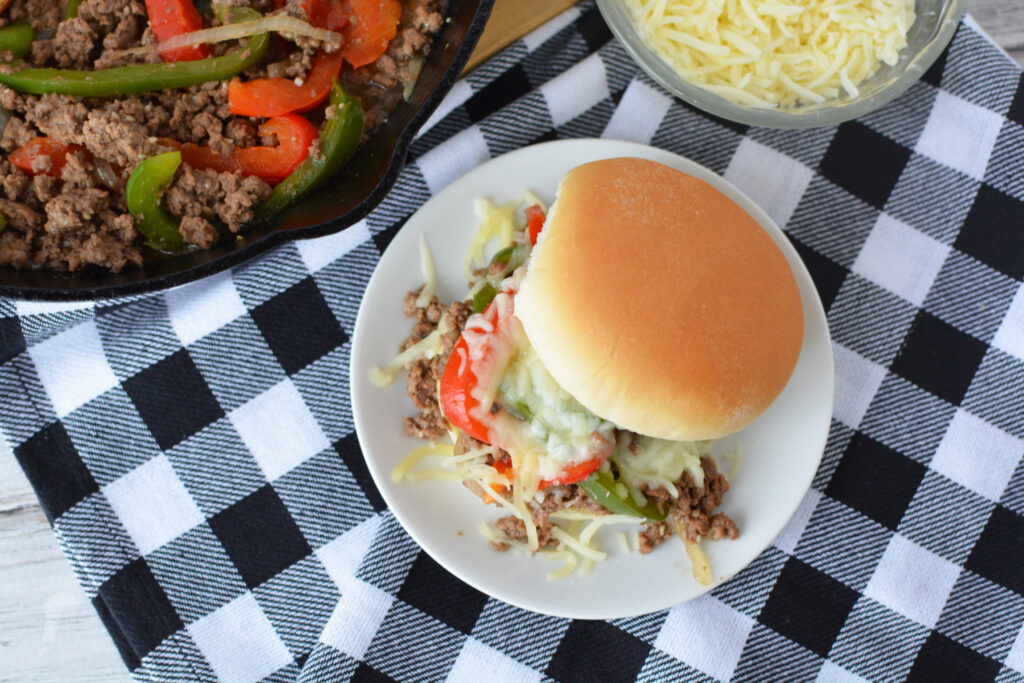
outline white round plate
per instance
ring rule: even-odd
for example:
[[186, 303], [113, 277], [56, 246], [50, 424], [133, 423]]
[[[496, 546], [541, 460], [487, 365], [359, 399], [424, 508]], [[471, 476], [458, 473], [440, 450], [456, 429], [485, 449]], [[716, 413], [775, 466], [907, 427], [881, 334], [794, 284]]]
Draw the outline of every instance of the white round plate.
[[[549, 142], [517, 150], [485, 163], [439, 192], [409, 219], [384, 253], [368, 285], [355, 326], [351, 358], [351, 396], [357, 434], [370, 471], [385, 501], [404, 528], [437, 562], [465, 582], [491, 596], [529, 610], [566, 618], [602, 619], [632, 616], [664, 609], [697, 596], [739, 572], [770, 544], [790, 519], [808, 488], [820, 461], [829, 428], [833, 397], [833, 363], [827, 322], [813, 282], [793, 247], [768, 215], [739, 190], [709, 170], [689, 160], [666, 151], [634, 143], [589, 139]], [[477, 528], [480, 521], [494, 522], [503, 513], [493, 505], [487, 506], [459, 483], [450, 481], [392, 482], [392, 467], [423, 442], [403, 434], [403, 418], [416, 412], [406, 394], [404, 376], [382, 391], [369, 381], [370, 368], [388, 363], [412, 327], [402, 311], [404, 293], [421, 285], [419, 239], [424, 235], [433, 254], [438, 278], [438, 295], [442, 303], [463, 298], [467, 290], [462, 268], [467, 248], [479, 224], [472, 207], [475, 197], [488, 197], [497, 203], [518, 199], [527, 187], [550, 203], [562, 176], [573, 167], [589, 161], [620, 156], [644, 157], [672, 166], [710, 183], [744, 208], [778, 244], [796, 275], [804, 309], [805, 337], [798, 364], [784, 392], [752, 426], [715, 443], [715, 454], [731, 453], [741, 444], [740, 464], [721, 508], [737, 522], [741, 536], [735, 541], [702, 542], [714, 575], [712, 587], [696, 584], [681, 542], [673, 538], [648, 555], [624, 554], [613, 536], [625, 527], [605, 526], [602, 546], [610, 555], [587, 575], [551, 582], [545, 576], [560, 565], [542, 559], [492, 550]]]

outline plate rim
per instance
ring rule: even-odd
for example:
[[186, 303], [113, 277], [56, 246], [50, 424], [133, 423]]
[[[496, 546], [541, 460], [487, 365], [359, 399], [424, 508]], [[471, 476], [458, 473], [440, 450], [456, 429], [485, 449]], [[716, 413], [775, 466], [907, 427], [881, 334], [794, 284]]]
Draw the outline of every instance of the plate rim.
[[[598, 620], [635, 617], [667, 609], [705, 594], [730, 580], [745, 569], [765, 551], [793, 517], [809, 490], [822, 461], [834, 413], [835, 362], [831, 348], [832, 341], [826, 313], [815, 284], [806, 265], [786, 234], [764, 209], [734, 184], [700, 163], [672, 151], [636, 142], [601, 138], [575, 138], [549, 141], [521, 147], [490, 159], [454, 180], [434, 194], [414, 211], [383, 252], [364, 290], [353, 329], [349, 368], [349, 392], [355, 431], [362, 455], [375, 485], [391, 513], [411, 539], [438, 564], [466, 584], [486, 595], [516, 607], [536, 613], [560, 618]], [[380, 265], [414, 217], [447, 193], [458, 193], [460, 184], [484, 168], [497, 163], [507, 163], [510, 157], [523, 156], [588, 144], [593, 159], [610, 158], [600, 151], [612, 145], [617, 150], [610, 156], [626, 156], [626, 149], [634, 149], [636, 156], [667, 155], [699, 171], [696, 175], [735, 200], [739, 198], [755, 211], [748, 211], [773, 240], [778, 243], [764, 224], [771, 226], [784, 242], [780, 249], [790, 251], [800, 269], [796, 276], [806, 278], [811, 290], [810, 309], [803, 303], [805, 314], [810, 316], [812, 324], [821, 324], [827, 349], [828, 379], [827, 393], [828, 419], [820, 429], [820, 443], [815, 449], [817, 454], [813, 468], [808, 467], [805, 477], [793, 487], [801, 492], [785, 510], [784, 522], [777, 531], [762, 544], [747, 562], [680, 601], [676, 600], [653, 609], [610, 611], [547, 609], [543, 605], [521, 600], [508, 592], [495, 592], [486, 588], [459, 567], [442, 559], [418, 538], [381, 480], [390, 476], [390, 472], [378, 471], [370, 454], [364, 434], [366, 418], [357, 399], [357, 383], [352, 379], [369, 368], [355, 368], [358, 358], [357, 347], [362, 347], [369, 319], [367, 294], [385, 275]], [[470, 203], [475, 197], [466, 197]]]

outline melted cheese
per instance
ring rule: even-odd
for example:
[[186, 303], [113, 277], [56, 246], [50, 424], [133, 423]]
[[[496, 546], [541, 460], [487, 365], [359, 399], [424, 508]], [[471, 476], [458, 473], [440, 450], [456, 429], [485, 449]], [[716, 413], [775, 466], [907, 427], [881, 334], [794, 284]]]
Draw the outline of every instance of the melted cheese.
[[468, 280], [473, 280], [473, 269], [488, 265], [484, 255], [485, 246], [494, 238], [498, 238], [498, 250], [513, 244], [514, 233], [518, 226], [516, 213], [520, 206], [518, 201], [510, 202], [497, 206], [485, 198], [477, 198], [474, 204], [474, 210], [481, 223], [471, 242], [464, 261], [464, 275]]
[[540, 479], [553, 479], [568, 464], [592, 458], [594, 433], [608, 440], [613, 439], [614, 425], [596, 416], [585, 408], [558, 384], [543, 365], [528, 341], [507, 366], [501, 380], [499, 391], [505, 404], [514, 409], [529, 411], [525, 421], [513, 420], [510, 427], [522, 429], [525, 433], [515, 439], [521, 443], [534, 442], [537, 446], [536, 451], [542, 454], [536, 465]]
[[441, 338], [443, 331], [440, 326], [427, 336], [404, 351], [400, 353], [382, 369], [375, 366], [370, 369], [370, 381], [379, 388], [385, 388], [391, 384], [399, 372], [408, 368], [413, 362], [423, 359], [432, 359], [442, 351]]
[[894, 65], [907, 42], [906, 35], [915, 18], [915, 0], [624, 0], [643, 40], [682, 77], [735, 103], [761, 107], [786, 107], [802, 102], [819, 103], [839, 96], [843, 92], [854, 98], [859, 94], [857, 86], [876, 72], [883, 64]]
[[709, 442], [670, 441], [641, 436], [637, 436], [632, 451], [629, 444], [634, 438], [631, 434], [623, 432], [619, 436], [615, 449], [610, 457], [618, 469], [620, 479], [629, 487], [638, 505], [646, 502], [639, 490], [645, 485], [655, 488], [663, 487], [675, 497], [679, 494], [674, 483], [680, 480], [685, 470], [690, 472], [697, 486], [703, 486], [703, 471], [700, 464], [701, 457], [709, 453]]
[[417, 307], [424, 308], [428, 306], [434, 295], [436, 288], [436, 274], [433, 259], [424, 235], [420, 235], [420, 260], [421, 270], [425, 283], [415, 302]]

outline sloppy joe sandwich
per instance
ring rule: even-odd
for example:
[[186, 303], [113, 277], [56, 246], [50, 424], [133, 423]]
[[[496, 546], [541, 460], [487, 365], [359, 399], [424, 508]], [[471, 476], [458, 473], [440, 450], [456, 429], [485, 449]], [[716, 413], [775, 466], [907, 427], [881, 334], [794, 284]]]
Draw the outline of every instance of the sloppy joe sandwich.
[[[415, 319], [412, 334], [391, 366], [374, 374], [379, 385], [406, 368], [408, 392], [419, 414], [406, 420], [407, 433], [432, 441], [397, 466], [394, 478], [456, 478], [487, 503], [498, 505], [504, 516], [480, 529], [496, 548], [564, 557], [568, 562], [553, 578], [589, 568], [609, 554], [597, 544], [596, 531], [606, 524], [639, 524], [632, 546], [644, 554], [672, 535], [682, 536], [699, 582], [710, 583], [710, 571], [697, 542], [738, 537], [737, 523], [717, 509], [730, 485], [713, 456], [713, 440], [744, 428], [762, 414], [785, 387], [800, 355], [804, 326], [797, 283], [782, 253], [757, 222], [725, 195], [704, 182], [663, 164], [636, 158], [615, 158], [581, 165], [564, 176], [550, 212], [531, 194], [521, 216], [518, 202], [500, 206], [477, 200], [482, 225], [466, 259], [470, 289], [465, 299], [443, 306], [433, 294], [431, 256], [424, 250], [425, 286], [406, 296], [406, 314]], [[427, 454], [441, 454], [450, 470], [411, 470]], [[479, 262], [483, 244], [497, 236], [500, 248], [488, 262]]]

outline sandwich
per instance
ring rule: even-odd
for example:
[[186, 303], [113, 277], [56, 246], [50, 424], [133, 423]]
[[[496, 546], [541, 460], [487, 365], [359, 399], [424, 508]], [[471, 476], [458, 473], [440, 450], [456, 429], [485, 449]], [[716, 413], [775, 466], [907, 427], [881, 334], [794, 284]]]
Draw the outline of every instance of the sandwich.
[[[555, 203], [545, 217], [540, 204], [527, 207], [526, 218], [489, 263], [473, 272], [469, 296], [445, 308], [422, 292], [410, 292], [406, 307], [420, 329], [406, 344], [407, 385], [420, 414], [406, 422], [407, 432], [434, 439], [447, 433], [454, 442], [449, 458], [465, 486], [509, 514], [484, 531], [497, 550], [515, 546], [529, 552], [572, 551], [588, 562], [605, 553], [593, 547], [594, 531], [603, 523], [617, 521], [643, 524], [635, 546], [645, 553], [673, 534], [682, 537], [697, 568], [700, 538], [734, 539], [740, 531], [732, 519], [716, 510], [729, 486], [711, 454], [714, 440], [739, 431], [757, 419], [784, 389], [800, 355], [804, 331], [803, 310], [794, 275], [780, 249], [749, 214], [710, 184], [663, 164], [639, 158], [615, 158], [588, 163], [572, 169], [561, 181]], [[558, 520], [595, 522], [575, 534]]]

